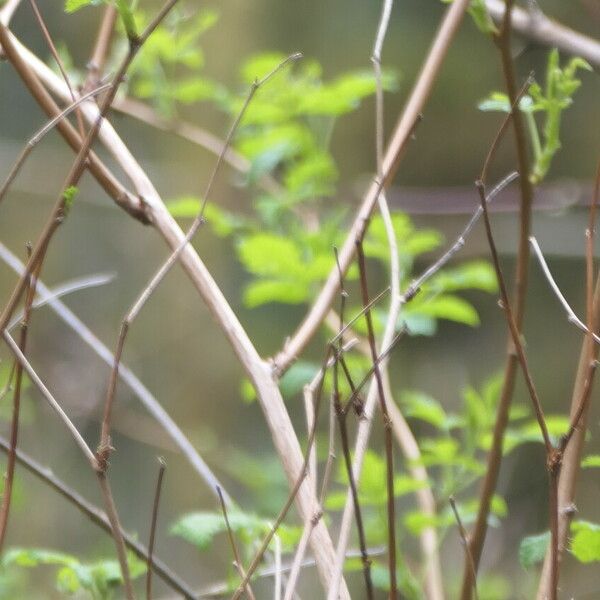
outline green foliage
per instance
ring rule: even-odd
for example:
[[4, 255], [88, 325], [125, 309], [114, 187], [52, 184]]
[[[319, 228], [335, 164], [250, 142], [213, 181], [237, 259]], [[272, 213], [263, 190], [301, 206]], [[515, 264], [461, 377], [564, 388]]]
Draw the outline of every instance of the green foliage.
[[[228, 532], [223, 513], [211, 512], [198, 512], [184, 515], [171, 527], [171, 533], [182, 538], [202, 551], [209, 549], [217, 535]], [[236, 510], [230, 510], [227, 515], [231, 529], [242, 542], [250, 548], [254, 542], [259, 542], [273, 527], [271, 522], [256, 515]], [[302, 532], [302, 528], [289, 526], [281, 524], [276, 532], [282, 543], [282, 547], [287, 550], [292, 549], [298, 542]]]
[[[56, 568], [55, 582], [58, 591], [64, 594], [71, 595], [81, 592], [85, 592], [94, 600], [109, 600], [113, 598], [116, 591], [122, 583], [121, 571], [119, 564], [116, 560], [101, 560], [91, 563], [82, 563], [76, 556], [56, 551], [33, 548], [12, 548], [7, 551], [2, 558], [1, 565], [3, 570], [10, 570], [14, 567], [33, 568], [46, 565]], [[135, 579], [146, 573], [146, 565], [133, 554], [129, 554], [128, 559], [131, 578]]]
[[[560, 125], [563, 111], [571, 105], [573, 96], [582, 83], [576, 76], [579, 69], [592, 70], [591, 66], [584, 60], [578, 57], [573, 58], [561, 69], [558, 50], [554, 49], [549, 53], [544, 88], [535, 82], [530, 85], [528, 94], [520, 100], [519, 107], [525, 116], [530, 136], [534, 157], [534, 163], [531, 175], [532, 183], [537, 184], [545, 178], [555, 155], [561, 147], [560, 140]], [[505, 94], [498, 92], [493, 92], [488, 98], [479, 104], [480, 110], [510, 112], [510, 103], [508, 98]], [[544, 123], [541, 137], [533, 114], [540, 113]]]
[[[150, 101], [163, 116], [169, 118], [176, 116], [178, 105], [184, 106], [207, 100], [221, 102], [227, 94], [225, 88], [201, 74], [206, 60], [200, 44], [201, 37], [216, 24], [218, 17], [217, 13], [209, 9], [201, 10], [191, 15], [176, 7], [161, 24], [144, 45], [144, 49], [139, 55], [129, 71], [128, 84], [129, 93], [141, 99]], [[146, 15], [138, 11], [135, 16], [140, 25], [146, 24], [148, 20]]]
[[64, 8], [67, 13], [72, 13], [86, 6], [93, 6], [98, 5], [106, 1], [104, 0], [65, 0], [65, 6]]
[[[471, 0], [468, 10], [468, 12], [472, 18], [475, 25], [483, 34], [492, 34], [497, 33], [497, 29], [486, 8], [485, 0]], [[445, 3], [450, 3], [455, 0], [441, 0]]]
[[550, 543], [551, 536], [549, 530], [540, 534], [528, 536], [523, 539], [519, 546], [519, 563], [525, 568], [529, 568], [542, 561], [543, 560]]
[[63, 192], [64, 210], [65, 215], [68, 214], [74, 202], [75, 198], [79, 192], [79, 189], [75, 186], [70, 186]]
[[589, 468], [600, 467], [600, 455], [596, 454], [594, 455], [589, 455], [582, 460], [581, 465], [582, 468]]
[[583, 563], [600, 562], [600, 525], [581, 520], [575, 521], [571, 524], [571, 532], [572, 536], [571, 541], [570, 550], [573, 555], [578, 561]]
[[[362, 507], [383, 507], [387, 501], [386, 480], [386, 462], [378, 453], [368, 449], [365, 453], [360, 483], [359, 500]], [[339, 492], [332, 492], [327, 496], [326, 507], [331, 510], [340, 510], [344, 507], [347, 495], [346, 491], [349, 483], [344, 461], [340, 457], [336, 481], [344, 486], [344, 490]], [[414, 492], [419, 489], [426, 487], [426, 483], [405, 475], [396, 475], [394, 479], [394, 491], [397, 498]]]

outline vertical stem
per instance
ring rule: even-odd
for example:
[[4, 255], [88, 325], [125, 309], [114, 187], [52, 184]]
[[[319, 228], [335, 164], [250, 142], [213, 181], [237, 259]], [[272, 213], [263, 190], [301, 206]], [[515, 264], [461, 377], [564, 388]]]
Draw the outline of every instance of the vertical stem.
[[[520, 333], [522, 330], [528, 281], [530, 249], [528, 240], [531, 227], [531, 206], [533, 195], [533, 189], [529, 178], [530, 168], [527, 153], [527, 144], [522, 115], [515, 104], [518, 94], [510, 43], [512, 0], [506, 0], [506, 9], [501, 31], [496, 40], [500, 53], [505, 85], [512, 108], [512, 121], [515, 138], [521, 199], [520, 210], [520, 229], [517, 256], [513, 309], [514, 321]], [[514, 391], [518, 360], [514, 345], [509, 334], [508, 344], [503, 383], [493, 434], [492, 445], [488, 455], [486, 472], [480, 494], [480, 504], [475, 524], [469, 540], [470, 551], [476, 570], [479, 565], [487, 531], [487, 522], [490, 511], [492, 498], [495, 491], [502, 459], [504, 436], [508, 421], [508, 416]], [[470, 600], [472, 596], [473, 582], [472, 568], [465, 563], [461, 596], [462, 600]]]

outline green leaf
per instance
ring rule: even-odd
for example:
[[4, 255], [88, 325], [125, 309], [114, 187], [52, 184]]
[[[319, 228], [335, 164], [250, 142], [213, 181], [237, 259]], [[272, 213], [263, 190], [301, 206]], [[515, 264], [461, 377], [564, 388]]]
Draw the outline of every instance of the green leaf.
[[238, 246], [238, 255], [242, 263], [251, 273], [262, 276], [284, 276], [292, 278], [295, 276], [302, 277], [304, 270], [304, 265], [297, 245], [291, 239], [267, 233], [258, 233], [243, 239]]
[[474, 307], [467, 301], [457, 296], [449, 294], [440, 294], [429, 299], [423, 300], [408, 306], [406, 310], [418, 312], [419, 314], [452, 321], [471, 326], [475, 326], [479, 325], [479, 317]]
[[594, 455], [589, 455], [582, 460], [581, 465], [582, 468], [585, 468], [600, 467], [600, 457], [599, 453]]
[[450, 420], [441, 403], [423, 392], [407, 390], [402, 395], [402, 403], [405, 407], [403, 412], [409, 417], [416, 418], [426, 422], [443, 431], [447, 431], [449, 426]]
[[66, 13], [72, 13], [86, 6], [92, 6], [100, 4], [102, 0], [65, 0], [65, 4], [64, 8]]
[[426, 285], [426, 289], [443, 292], [452, 292], [469, 289], [475, 289], [490, 293], [497, 291], [497, 280], [495, 272], [489, 262], [481, 260], [475, 260], [463, 264], [455, 268], [441, 271], [430, 280]]
[[289, 369], [280, 380], [279, 385], [282, 395], [286, 398], [290, 398], [302, 391], [303, 387], [313, 379], [319, 369], [319, 365], [304, 361], [296, 361]]
[[572, 537], [570, 550], [577, 560], [583, 563], [597, 562], [600, 561], [600, 525], [584, 521], [576, 521], [571, 524]]
[[[216, 535], [227, 531], [226, 523], [222, 514], [214, 512], [197, 512], [188, 514], [182, 517], [171, 527], [170, 532], [192, 544], [201, 550], [206, 550], [211, 544]], [[228, 518], [232, 531], [238, 533], [244, 530], [247, 535], [251, 531], [257, 537], [269, 529], [267, 522], [253, 515], [234, 510], [228, 512]]]
[[540, 534], [528, 536], [521, 541], [518, 554], [520, 564], [525, 568], [529, 568], [540, 562], [544, 559], [546, 552], [550, 542], [551, 535], [549, 531], [547, 531]]
[[245, 289], [243, 295], [243, 303], [249, 308], [255, 308], [264, 304], [275, 302], [286, 304], [299, 304], [305, 302], [309, 296], [309, 291], [303, 283], [299, 281], [283, 280], [269, 280], [265, 281], [258, 281], [248, 284]]
[[6, 567], [14, 565], [24, 567], [35, 567], [41, 565], [64, 565], [68, 566], [77, 563], [78, 559], [75, 556], [51, 550], [35, 548], [11, 548], [5, 552], [2, 561], [2, 565]]

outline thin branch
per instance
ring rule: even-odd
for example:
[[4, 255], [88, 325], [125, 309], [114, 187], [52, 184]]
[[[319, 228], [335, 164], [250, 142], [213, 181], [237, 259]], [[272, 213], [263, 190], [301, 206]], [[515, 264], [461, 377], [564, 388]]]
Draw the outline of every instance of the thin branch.
[[78, 98], [48, 122], [32, 136], [26, 144], [10, 170], [8, 175], [0, 189], [0, 202], [2, 202], [10, 185], [16, 177], [24, 163], [35, 147], [43, 138], [47, 134], [83, 102], [95, 96], [109, 88], [111, 84], [104, 84], [82, 96]]
[[[600, 68], [600, 42], [581, 33], [573, 30], [554, 20], [548, 18], [542, 13], [532, 14], [516, 5], [512, 10], [512, 28], [521, 35], [543, 45], [556, 48], [573, 56], [580, 56], [596, 67]], [[505, 2], [501, 0], [484, 0], [488, 11], [497, 24], [502, 23], [505, 13]]]
[[[221, 492], [220, 488], [217, 488], [217, 492], [219, 499], [220, 505], [226, 526], [227, 531], [230, 544], [234, 558], [235, 567], [239, 574], [241, 579], [244, 580], [245, 576], [245, 571], [229, 521], [226, 504]], [[245, 586], [245, 592], [249, 600], [256, 600], [249, 582]]]
[[228, 134], [223, 147], [210, 176], [203, 198], [202, 204], [198, 214], [187, 233], [184, 239], [158, 270], [128, 311], [122, 323], [114, 356], [115, 358], [109, 381], [105, 402], [105, 407], [102, 421], [98, 454], [103, 465], [107, 464], [111, 449], [110, 438], [112, 411], [115, 396], [119, 365], [127, 335], [130, 327], [147, 301], [179, 258], [184, 249], [188, 245], [199, 228], [204, 222], [204, 215], [205, 209], [224, 156], [232, 141], [244, 116], [246, 111], [258, 89], [290, 62], [300, 58], [302, 54], [296, 53], [288, 57], [269, 73], [260, 80], [255, 81], [251, 86], [244, 103], [233, 123]]
[[[0, 11], [0, 23], [1, 23], [7, 26], [9, 25], [11, 20], [14, 13], [21, 3], [22, 0], [7, 0]], [[0, 57], [3, 55], [0, 51]]]
[[[387, 516], [388, 538], [388, 565], [390, 576], [390, 600], [396, 600], [398, 592], [396, 567], [397, 569], [396, 552], [394, 475], [393, 458], [393, 446], [390, 417], [389, 417], [377, 351], [373, 324], [370, 310], [366, 310], [365, 319], [367, 325], [368, 337], [375, 381], [376, 382], [383, 422], [386, 459]], [[361, 242], [357, 240], [357, 252], [360, 277], [360, 283], [363, 306], [369, 305], [369, 298], [365, 260]]]
[[476, 600], [478, 600], [477, 584], [476, 580], [477, 574], [471, 553], [470, 552], [466, 531], [458, 511], [454, 497], [450, 496], [449, 500], [458, 528], [461, 541], [463, 545], [466, 558], [472, 569], [473, 581], [473, 592]]
[[[482, 207], [478, 205], [471, 218], [454, 243], [441, 255], [439, 259], [427, 268], [422, 274], [412, 281], [403, 294], [403, 303], [409, 302], [419, 291], [424, 283], [440, 271], [451, 259], [454, 255], [464, 247], [466, 239], [480, 218], [483, 213]], [[490, 192], [486, 194], [486, 203], [488, 204], [511, 183], [518, 178], [518, 172], [512, 172], [499, 182]]]
[[[552, 291], [559, 301], [566, 313], [568, 321], [585, 333], [591, 335], [596, 344], [600, 344], [600, 337], [586, 326], [578, 317], [562, 293], [554, 278], [544, 257], [540, 247], [535, 237], [530, 235], [530, 242], [543, 273]], [[592, 292], [593, 295], [593, 287]]]
[[592, 293], [592, 282], [594, 274], [594, 243], [597, 205], [600, 200], [600, 160], [597, 167], [586, 237], [586, 308], [588, 333], [583, 343], [571, 401], [570, 418], [570, 427], [560, 444], [561, 456], [560, 477], [553, 490], [556, 494], [555, 507], [558, 528], [556, 547], [546, 554], [537, 595], [538, 600], [550, 594], [557, 586], [560, 568], [572, 519], [576, 511], [574, 502], [577, 477], [580, 467], [582, 450], [585, 439], [592, 387], [596, 370], [599, 348], [592, 335], [597, 332], [600, 321], [600, 277], [596, 278], [595, 289]]
[[[15, 381], [13, 397], [13, 409], [11, 421], [10, 449], [8, 455], [6, 474], [4, 480], [4, 487], [0, 509], [0, 556], [4, 546], [11, 503], [16, 459], [16, 450], [18, 442], [23, 367], [20, 362], [15, 361], [14, 371]], [[35, 296], [36, 278], [32, 277], [27, 288], [23, 318], [21, 323], [19, 345], [21, 352], [25, 353], [27, 341], [27, 335], [32, 309], [33, 300]]]
[[[404, 155], [405, 150], [430, 94], [450, 45], [468, 7], [470, 0], [455, 0], [449, 7], [433, 42], [400, 120], [387, 147], [382, 166], [383, 178], [373, 182], [366, 193], [345, 241], [340, 250], [340, 263], [344, 272], [350, 267], [355, 253], [355, 240], [362, 237], [382, 189], [390, 183]], [[320, 327], [337, 293], [339, 280], [335, 267], [330, 273], [327, 280], [302, 323], [293, 336], [286, 342], [285, 346], [272, 360], [277, 375], [282, 375], [298, 357]]]
[[[120, 363], [119, 376], [137, 398], [163, 429], [188, 461], [194, 470], [205, 482], [209, 490], [216, 494], [216, 486], [220, 487], [227, 503], [232, 504], [231, 498], [212, 471], [176, 424], [154, 396], [125, 364]], [[42, 302], [47, 302], [49, 306], [102, 360], [106, 364], [110, 367], [114, 364], [114, 355], [75, 314], [60, 300], [54, 297], [55, 292], [46, 287], [42, 281], [38, 280], [37, 290]], [[0, 259], [17, 273], [24, 273], [24, 264], [0, 242]]]
[[87, 76], [83, 87], [84, 91], [96, 86], [102, 76], [110, 44], [112, 34], [116, 23], [117, 15], [116, 5], [110, 4], [106, 6], [94, 46], [91, 57], [87, 65]]
[[[125, 98], [117, 98], [113, 106], [115, 110], [149, 125], [155, 129], [172, 133], [189, 142], [202, 147], [216, 156], [220, 155], [225, 144], [224, 140], [204, 129], [192, 123], [178, 119], [168, 120], [163, 117], [151, 106], [137, 99], [129, 97]], [[249, 173], [251, 168], [251, 162], [233, 148], [229, 147], [223, 155], [223, 161], [239, 172], [245, 174]], [[269, 175], [262, 175], [257, 182], [265, 191], [276, 196], [281, 196], [283, 189], [276, 179]]]
[[[43, 36], [48, 46], [54, 60], [69, 91], [72, 103], [76, 103], [76, 96], [65, 68], [54, 43], [51, 35], [39, 10], [36, 0], [28, 0]], [[80, 135], [83, 138], [85, 134], [83, 119], [80, 112], [76, 107], [75, 111]]]
[[[511, 36], [513, 0], [507, 0], [506, 8], [499, 33], [494, 38], [499, 51], [504, 81], [511, 108], [486, 158], [480, 179], [485, 183], [486, 172], [499, 144], [501, 132], [505, 130], [508, 119], [511, 121], [515, 139], [521, 201], [519, 219], [519, 233], [516, 266], [514, 278], [514, 324], [519, 338], [524, 318], [529, 269], [531, 221], [533, 193], [533, 188], [529, 177], [530, 173], [526, 131], [518, 104], [520, 92], [517, 85], [512, 55]], [[470, 550], [476, 570], [479, 564], [487, 531], [489, 513], [499, 474], [503, 453], [503, 443], [515, 386], [517, 370], [519, 361], [511, 338], [515, 336], [510, 332], [502, 386], [492, 437], [492, 443], [488, 456], [485, 474], [481, 489], [479, 507], [475, 523], [469, 539]], [[471, 600], [473, 587], [471, 568], [465, 563], [461, 595], [461, 600]]]
[[158, 511], [160, 503], [160, 497], [162, 489], [162, 485], [166, 464], [163, 458], [159, 457], [158, 461], [159, 465], [159, 469], [156, 486], [152, 511], [148, 550], [147, 566], [146, 587], [146, 596], [147, 600], [152, 600], [152, 567], [156, 529], [158, 517]]
[[77, 444], [93, 470], [97, 470], [97, 461], [93, 453], [73, 423], [37, 374], [11, 335], [5, 330], [2, 335], [8, 347], [29, 378], [50, 406], [57, 414]]
[[[111, 526], [106, 514], [99, 508], [87, 500], [77, 492], [53, 474], [51, 470], [41, 465], [18, 448], [16, 454], [17, 462], [25, 468], [44, 483], [53, 489], [75, 507], [95, 525], [112, 535]], [[188, 600], [196, 600], [196, 594], [189, 589], [184, 581], [175, 574], [158, 557], [152, 556], [152, 569], [165, 583]], [[121, 532], [128, 548], [142, 560], [147, 561], [148, 557], [148, 550], [134, 538], [125, 532]], [[9, 442], [0, 436], [0, 449], [7, 454], [10, 449]]]
[[[247, 585], [260, 563], [263, 557], [279, 527], [286, 517], [305, 479], [310, 458], [311, 449], [315, 440], [322, 395], [322, 378], [316, 395], [314, 411], [314, 419], [313, 426], [309, 435], [302, 465], [299, 475], [273, 525], [263, 540], [250, 565], [246, 571], [246, 574], [242, 581], [233, 595], [231, 600], [239, 600]], [[320, 523], [321, 508], [317, 506], [315, 501], [313, 517]], [[326, 354], [324, 364], [328, 363], [329, 353]], [[319, 515], [318, 520], [316, 515]]]

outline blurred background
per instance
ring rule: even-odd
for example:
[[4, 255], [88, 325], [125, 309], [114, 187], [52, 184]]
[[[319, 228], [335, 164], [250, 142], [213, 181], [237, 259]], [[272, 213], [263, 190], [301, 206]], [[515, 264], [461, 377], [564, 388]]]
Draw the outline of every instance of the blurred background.
[[[231, 349], [182, 271], [174, 269], [141, 313], [130, 332], [123, 358], [173, 417], [242, 507], [273, 519], [287, 492], [259, 406], [240, 401], [241, 370]], [[393, 207], [409, 211], [417, 226], [434, 227], [450, 241], [461, 231], [477, 200], [473, 187], [500, 116], [478, 111], [478, 102], [503, 84], [496, 50], [467, 17], [449, 53], [424, 116], [388, 197]], [[219, 13], [219, 23], [202, 37], [206, 74], [241, 91], [239, 69], [244, 57], [262, 51], [300, 52], [322, 63], [325, 79], [351, 69], [368, 68], [381, 3], [350, 0], [283, 2], [276, 0], [204, 2]], [[98, 272], [114, 275], [108, 285], [71, 294], [64, 301], [112, 349], [125, 312], [168, 252], [158, 235], [114, 206], [89, 176], [84, 178], [76, 205], [51, 245], [42, 279], [49, 285]], [[169, 533], [169, 527], [182, 512], [217, 509], [213, 496], [125, 387], [119, 387], [110, 475], [123, 524], [146, 541], [159, 453], [168, 464], [158, 529], [157, 553], [198, 589], [225, 578], [231, 554], [224, 540], [209, 554], [201, 554]], [[577, 313], [584, 316], [584, 233], [591, 188], [600, 148], [600, 80], [597, 73], [585, 72], [573, 106], [565, 114], [561, 138], [563, 146], [537, 199], [533, 227], [558, 282]], [[469, 293], [483, 324], [476, 328], [441, 322], [435, 337], [406, 337], [396, 350], [391, 368], [395, 389], [422, 389], [453, 411], [460, 405], [464, 386], [478, 386], [503, 367], [507, 329], [493, 294]], [[47, 307], [34, 312], [28, 354], [44, 380], [94, 448], [98, 438], [100, 416], [109, 370]], [[538, 575], [519, 566], [516, 550], [521, 537], [547, 529], [547, 489], [542, 446], [529, 444], [512, 453], [502, 466], [498, 492], [507, 499], [509, 516], [489, 532], [481, 572], [505, 576], [513, 583], [509, 597], [530, 598]], [[525, 330], [529, 358], [543, 404], [549, 413], [562, 413], [568, 408], [582, 335], [570, 324], [533, 263]], [[54, 548], [92, 558], [113, 555], [112, 542], [55, 493], [18, 468], [15, 501], [8, 533], [8, 545]], [[1, 208], [0, 241], [23, 259], [26, 242], [36, 240], [70, 165], [72, 155], [55, 132], [34, 151]], [[215, 157], [171, 134], [161, 133], [120, 114], [111, 121], [165, 198], [202, 193]], [[252, 310], [243, 307], [240, 293], [247, 278], [229, 243], [204, 230], [193, 242], [263, 356], [275, 353], [302, 318], [307, 307], [272, 305]], [[390, 132], [405, 101], [446, 6], [435, 0], [395, 1], [382, 63], [400, 73], [399, 91], [385, 95], [386, 131]], [[90, 499], [98, 501], [96, 481], [67, 434], [36, 393], [30, 391], [23, 420], [19, 445]], [[374, 169], [374, 103], [371, 98], [336, 124], [331, 147], [340, 171], [340, 189], [335, 201], [356, 205]], [[0, 179], [4, 178], [26, 140], [46, 120], [8, 63], [0, 63]], [[51, 33], [69, 48], [76, 66], [84, 69], [102, 9], [85, 9], [68, 18], [57, 1], [40, 5]], [[550, 16], [588, 35], [597, 36], [600, 25], [593, 3], [540, 0], [539, 5]], [[570, 597], [591, 598], [600, 596], [600, 579], [593, 567], [583, 567], [567, 556], [561, 582]], [[494, 211], [494, 227], [507, 274], [511, 274], [518, 222], [508, 199], [503, 210]], [[600, 476], [591, 468], [580, 481], [578, 503], [581, 519], [600, 521]], [[11, 23], [14, 34], [45, 60], [49, 54], [26, 2]], [[519, 75], [544, 71], [548, 50], [516, 38], [514, 48]], [[442, 562], [450, 591], [463, 569], [459, 540], [453, 531], [444, 541]], [[223, 170], [215, 195], [220, 205], [234, 209], [247, 200], [231, 171]], [[203, 105], [186, 108], [185, 117], [223, 137], [230, 121]], [[476, 228], [460, 258], [488, 256], [482, 228]], [[495, 180], [515, 167], [511, 143], [505, 143], [492, 173]], [[588, 453], [599, 452], [597, 390], [593, 395]], [[15, 274], [0, 263], [0, 302], [6, 301], [15, 281]], [[303, 409], [297, 397], [288, 406], [299, 431], [304, 431]], [[307, 573], [300, 591], [318, 598], [314, 575]], [[256, 473], [254, 487], [240, 483], [238, 469]], [[324, 335], [308, 349], [308, 357], [320, 357]], [[58, 598], [41, 583], [35, 597]], [[520, 380], [514, 400], [528, 402]], [[361, 590], [359, 576], [349, 580]], [[3, 366], [11, 360], [3, 349]], [[157, 590], [169, 596], [156, 579]]]

